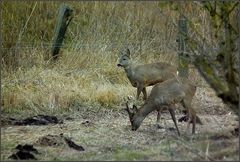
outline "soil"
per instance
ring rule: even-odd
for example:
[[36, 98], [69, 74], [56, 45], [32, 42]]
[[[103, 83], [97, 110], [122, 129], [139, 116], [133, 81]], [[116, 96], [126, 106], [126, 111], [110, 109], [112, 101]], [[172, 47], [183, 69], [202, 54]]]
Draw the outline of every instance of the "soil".
[[36, 148], [33, 147], [33, 145], [26, 144], [24, 145], [17, 145], [15, 149], [18, 150], [15, 154], [14, 152], [10, 157], [9, 155], [9, 159], [22, 160], [28, 160], [32, 159], [37, 160], [34, 155], [33, 153], [37, 154], [39, 153]]
[[10, 117], [12, 118], [1, 118], [1, 125], [20, 125], [18, 126], [25, 125], [40, 125], [57, 124], [62, 124], [63, 122], [64, 121], [60, 120], [55, 116], [44, 115], [40, 114], [41, 115], [37, 115], [32, 117], [28, 117], [24, 119], [17, 119]]
[[[40, 154], [34, 156], [39, 160], [131, 160], [158, 160], [163, 161], [167, 160], [174, 161], [180, 160], [184, 161], [203, 160], [230, 160], [239, 161], [239, 136], [238, 132], [239, 122], [238, 117], [231, 112], [218, 98], [214, 97], [214, 93], [210, 90], [208, 91], [199, 89], [195, 98], [193, 104], [203, 125], [196, 124], [196, 134], [192, 135], [187, 130], [187, 122], [178, 122], [178, 126], [181, 134], [180, 138], [178, 135], [174, 125], [168, 112], [163, 113], [161, 119], [161, 130], [156, 125], [157, 112], [153, 112], [145, 119], [140, 127], [137, 131], [131, 131], [130, 122], [127, 113], [123, 110], [124, 106], [119, 106], [118, 110], [114, 110], [102, 108], [95, 112], [90, 109], [92, 108], [83, 107], [82, 110], [69, 112], [62, 124], [20, 126], [12, 125], [6, 125], [1, 128], [2, 148], [1, 160], [9, 160], [8, 158], [12, 153], [17, 144], [33, 144]], [[71, 139], [73, 147], [81, 148], [85, 151], [80, 151], [69, 147], [68, 142], [63, 140], [61, 136]], [[184, 114], [177, 110], [176, 115], [177, 119], [181, 118]]]

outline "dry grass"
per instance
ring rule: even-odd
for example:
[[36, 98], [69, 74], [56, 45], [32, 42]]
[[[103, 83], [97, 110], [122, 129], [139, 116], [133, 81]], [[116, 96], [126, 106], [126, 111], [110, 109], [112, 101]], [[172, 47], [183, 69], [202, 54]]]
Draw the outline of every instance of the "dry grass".
[[[119, 51], [100, 51], [93, 53], [86, 51], [64, 50], [61, 57], [59, 59], [53, 66], [50, 61], [44, 61], [44, 53], [47, 50], [31, 49], [33, 50], [21, 51], [23, 56], [29, 55], [28, 59], [25, 60], [21, 67], [14, 71], [3, 70], [2, 87], [2, 110], [7, 113], [25, 110], [32, 110], [35, 114], [44, 111], [56, 112], [62, 109], [62, 111], [72, 109], [73, 105], [79, 104], [82, 105], [90, 105], [101, 106], [111, 108], [117, 107], [123, 104], [128, 95], [136, 97], [136, 88], [131, 86], [127, 78], [123, 69], [116, 66], [118, 60], [117, 56]], [[158, 55], [150, 54], [144, 51], [145, 55], [149, 58], [140, 57], [135, 53], [133, 56], [133, 61], [138, 64], [154, 62], [157, 60], [165, 61], [171, 64], [176, 64], [176, 56], [170, 54], [166, 55], [160, 54]], [[191, 69], [190, 72], [191, 80], [201, 86], [206, 84], [198, 74], [195, 69]], [[148, 93], [150, 93], [151, 87], [148, 88]]]
[[[133, 93], [133, 88], [128, 84], [125, 86], [119, 83], [123, 82], [128, 83], [126, 79], [124, 75], [118, 75], [120, 70], [115, 67], [113, 60], [109, 60], [110, 64], [106, 66], [95, 63], [98, 59], [88, 54], [84, 55], [78, 54], [82, 56], [79, 60], [76, 56], [74, 60], [67, 60], [63, 58], [52, 68], [37, 67], [35, 66], [30, 69], [18, 69], [15, 73], [10, 75], [6, 74], [2, 82], [3, 106], [3, 110], [5, 110], [17, 107], [40, 108], [68, 108], [73, 102], [86, 103], [108, 105], [115, 104], [122, 100], [125, 95]], [[67, 54], [66, 57], [74, 57], [74, 55]], [[85, 58], [84, 63], [81, 63], [81, 58]], [[116, 83], [110, 80], [120, 80]], [[93, 65], [89, 69], [89, 65]], [[111, 71], [107, 70], [111, 67]], [[101, 63], [105, 64], [102, 60]], [[70, 65], [66, 66], [63, 65]]]
[[[72, 2], [67, 4], [74, 9], [74, 18], [69, 27], [61, 52], [62, 55], [56, 64], [52, 64], [51, 59], [49, 60], [51, 40], [58, 8], [63, 2], [35, 2], [11, 3], [4, 1], [2, 13], [3, 19], [3, 47], [4, 53], [2, 61], [3, 65], [2, 82], [2, 101], [3, 111], [10, 112], [14, 112], [20, 110], [28, 110], [32, 109], [36, 113], [41, 110], [69, 109], [73, 104], [77, 103], [89, 105], [101, 105], [105, 107], [112, 107], [121, 103], [127, 95], [135, 96], [135, 89], [129, 83], [122, 69], [116, 67], [118, 51], [124, 46], [128, 46], [132, 50], [134, 61], [141, 63], [155, 62], [156, 60], [169, 62], [174, 64], [176, 53], [170, 46], [166, 46], [167, 42], [162, 41], [167, 37], [176, 35], [175, 28], [168, 26], [171, 36], [163, 35], [163, 31], [159, 27], [165, 28], [167, 24], [167, 19], [163, 17], [160, 19], [154, 16], [158, 11], [157, 2], [152, 3], [120, 2]], [[166, 11], [171, 17], [170, 9], [167, 6]], [[37, 28], [37, 26], [42, 19], [45, 20]], [[150, 8], [156, 9], [151, 12]], [[174, 48], [177, 43], [173, 43]]]
[[[122, 103], [127, 96], [130, 95], [135, 96], [136, 90], [135, 88], [131, 86], [124, 72], [124, 70], [116, 66], [118, 51], [113, 51], [107, 52], [101, 51], [93, 53], [86, 52], [84, 51], [80, 52], [69, 50], [65, 50], [62, 54], [62, 56], [57, 63], [53, 66], [48, 62], [44, 62], [44, 51], [40, 51], [38, 52], [33, 49], [22, 54], [31, 56], [26, 60], [22, 66], [15, 71], [11, 71], [9, 74], [7, 70], [3, 70], [2, 87], [2, 99], [3, 111], [9, 112], [16, 111], [11, 109], [32, 109], [36, 111], [39, 109], [59, 109], [57, 108], [69, 109], [74, 103], [78, 103], [90, 105], [101, 105], [105, 107], [113, 107]], [[146, 63], [146, 61], [135, 56], [138, 63]], [[159, 55], [157, 60], [163, 60], [161, 55]], [[172, 63], [165, 58], [164, 58], [166, 62]]]
[[[91, 54], [87, 52], [65, 51], [59, 61], [53, 66], [47, 62], [43, 62], [43, 52], [36, 53], [33, 48], [33, 54], [40, 56], [37, 60], [40, 63], [35, 63], [30, 69], [28, 65], [35, 60], [35, 57], [31, 58], [31, 57], [25, 62], [26, 68], [24, 65], [15, 72], [7, 73], [7, 70], [3, 71], [2, 86], [2, 106], [4, 112], [15, 112], [16, 110], [33, 109], [36, 113], [41, 110], [54, 110], [63, 109], [67, 110], [72, 108], [70, 107], [75, 104], [96, 105], [100, 105], [104, 107], [114, 107], [122, 104], [128, 95], [135, 96], [136, 94], [136, 88], [131, 86], [125, 74], [124, 70], [116, 66], [117, 62], [117, 53], [104, 53], [100, 52]], [[195, 70], [191, 70], [190, 73], [191, 79], [196, 83], [206, 85], [197, 74]], [[161, 55], [159, 55], [157, 59], [163, 61], [173, 64], [169, 59]], [[154, 62], [154, 60], [148, 61], [133, 56], [133, 59], [136, 59], [138, 63]], [[147, 89], [149, 94], [151, 87]]]
[[[100, 105], [107, 107], [113, 107], [117, 105], [121, 105], [127, 95], [135, 96], [135, 88], [132, 87], [126, 77], [123, 70], [116, 67], [118, 51], [124, 47], [129, 47], [135, 63], [149, 63], [159, 61], [168, 62], [172, 64], [177, 64], [177, 45], [176, 41], [177, 33], [177, 29], [170, 20], [171, 19], [175, 24], [178, 19], [178, 12], [174, 9], [177, 3], [159, 2], [78, 2], [21, 2], [11, 2], [4, 1], [2, 10], [3, 32], [3, 48], [4, 52], [2, 62], [2, 102], [3, 110], [7, 112], [15, 112], [15, 110], [32, 110], [37, 113], [40, 110], [58, 110], [58, 108], [66, 110], [70, 109], [72, 104]], [[57, 10], [62, 4], [66, 4], [74, 9], [74, 18], [70, 24], [64, 42], [61, 53], [61, 58], [53, 65], [50, 58], [50, 50], [55, 21], [56, 21]], [[195, 6], [191, 3], [185, 3], [191, 17], [196, 14], [192, 11], [198, 11], [196, 15], [201, 15], [201, 18], [205, 18], [206, 14], [199, 9], [194, 10]], [[200, 80], [193, 70], [190, 77], [196, 80]]]

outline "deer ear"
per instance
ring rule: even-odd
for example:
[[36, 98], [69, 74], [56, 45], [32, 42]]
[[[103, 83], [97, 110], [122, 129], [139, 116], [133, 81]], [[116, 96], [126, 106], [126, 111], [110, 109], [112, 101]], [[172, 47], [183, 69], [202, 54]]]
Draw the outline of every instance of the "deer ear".
[[137, 106], [135, 105], [133, 105], [133, 113], [137, 113], [138, 111]]
[[129, 58], [130, 56], [130, 51], [127, 47], [126, 54]]
[[123, 52], [119, 50], [118, 53], [118, 57], [120, 57], [124, 54], [121, 53]]

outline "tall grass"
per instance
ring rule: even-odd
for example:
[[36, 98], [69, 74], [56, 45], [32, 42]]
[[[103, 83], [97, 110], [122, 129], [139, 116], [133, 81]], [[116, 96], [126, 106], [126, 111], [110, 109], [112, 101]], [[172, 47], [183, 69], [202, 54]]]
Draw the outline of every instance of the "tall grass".
[[[122, 48], [129, 47], [131, 51], [133, 60], [138, 63], [147, 63], [159, 61], [164, 61], [173, 64], [177, 64], [177, 28], [173, 25], [172, 20], [176, 25], [179, 15], [175, 10], [176, 4], [165, 2], [119, 2], [115, 1], [109, 2], [45, 2], [38, 1], [17, 2], [10, 2], [4, 1], [2, 11], [2, 29], [3, 41], [2, 46], [4, 51], [2, 63], [2, 102], [3, 110], [9, 112], [16, 110], [28, 109], [38, 111], [41, 109], [55, 109], [62, 108], [69, 109], [76, 105], [92, 105], [108, 107], [115, 107], [122, 104], [127, 95], [135, 96], [136, 89], [131, 86], [122, 69], [116, 67], [118, 55], [118, 51]], [[52, 39], [58, 8], [64, 3], [74, 10], [74, 17], [67, 31], [59, 60], [53, 65], [49, 59]], [[195, 10], [191, 7], [194, 5], [188, 4], [189, 15], [194, 16], [194, 12], [198, 11], [195, 15], [201, 14], [200, 10]]]

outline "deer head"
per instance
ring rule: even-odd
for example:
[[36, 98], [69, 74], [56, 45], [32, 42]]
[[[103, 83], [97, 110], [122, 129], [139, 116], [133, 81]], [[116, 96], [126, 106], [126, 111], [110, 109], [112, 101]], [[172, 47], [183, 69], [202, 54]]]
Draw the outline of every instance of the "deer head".
[[131, 59], [130, 56], [130, 51], [131, 50], [127, 49], [123, 51], [120, 51], [119, 56], [119, 64], [118, 62], [117, 66], [122, 67], [124, 68], [129, 66], [130, 64]]
[[134, 104], [132, 109], [129, 108], [128, 102], [126, 102], [126, 109], [125, 109], [128, 113], [130, 121], [132, 128], [133, 131], [136, 131], [140, 126], [144, 118], [143, 116], [142, 118], [142, 115], [138, 113], [139, 111], [135, 105]]

